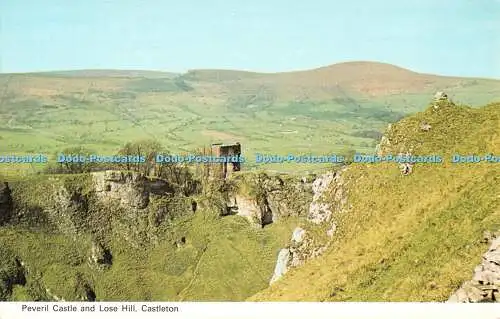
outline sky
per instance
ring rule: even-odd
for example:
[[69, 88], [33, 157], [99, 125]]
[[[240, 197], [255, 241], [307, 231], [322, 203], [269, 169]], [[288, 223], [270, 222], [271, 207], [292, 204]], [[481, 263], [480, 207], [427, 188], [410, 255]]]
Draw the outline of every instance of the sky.
[[107, 0], [0, 0], [0, 73], [85, 69], [138, 69], [180, 72], [198, 68], [235, 69], [265, 72], [277, 72], [308, 69], [348, 61], [374, 61], [390, 63], [419, 72], [446, 75], [500, 78], [500, 0], [336, 0]]

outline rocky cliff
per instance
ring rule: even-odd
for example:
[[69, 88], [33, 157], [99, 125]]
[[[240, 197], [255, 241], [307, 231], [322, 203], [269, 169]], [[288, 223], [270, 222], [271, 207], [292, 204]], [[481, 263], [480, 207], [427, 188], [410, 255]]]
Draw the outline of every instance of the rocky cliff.
[[[311, 186], [312, 196], [307, 212], [307, 218], [303, 227], [313, 230], [309, 231], [301, 227], [294, 228], [289, 245], [285, 248], [281, 249], [278, 255], [274, 273], [269, 283], [272, 284], [281, 278], [290, 268], [294, 268], [302, 265], [308, 260], [319, 256], [327, 250], [329, 246], [337, 228], [336, 218], [347, 213], [348, 207], [348, 192], [343, 175], [349, 168], [345, 167], [333, 172], [329, 172], [319, 176], [314, 179]], [[322, 235], [314, 234], [313, 231], [318, 229], [322, 230], [327, 229]]]
[[174, 194], [174, 189], [167, 181], [156, 178], [148, 178], [141, 174], [133, 172], [109, 171], [92, 173], [93, 185], [94, 191], [100, 200], [117, 204], [125, 208], [140, 209], [144, 209], [149, 205], [152, 196], [168, 196], [172, 197]]
[[300, 179], [288, 176], [275, 176], [262, 173], [252, 174], [240, 175], [230, 182], [236, 184], [235, 189], [227, 193], [227, 211], [245, 217], [253, 224], [263, 227], [284, 218], [292, 216], [305, 216], [312, 199], [313, 195], [311, 179], [306, 177]]
[[[219, 181], [206, 185], [202, 192], [187, 196], [178, 190], [167, 180], [148, 177], [138, 173], [118, 171], [104, 171], [87, 174], [55, 175], [43, 175], [17, 182], [2, 189], [2, 214], [15, 228], [0, 228], [0, 240], [15, 249], [31, 268], [27, 285], [7, 292], [13, 299], [22, 298], [18, 294], [27, 294], [36, 300], [90, 300], [120, 295], [127, 296], [140, 290], [143, 297], [158, 284], [149, 280], [136, 278], [154, 273], [177, 288], [168, 291], [169, 296], [183, 300], [191, 295], [200, 296], [204, 291], [217, 290], [231, 284], [230, 291], [255, 292], [267, 286], [279, 247], [287, 243], [285, 239], [300, 220], [306, 220], [314, 194], [313, 187], [314, 176], [300, 178], [251, 172], [233, 175], [231, 180]], [[235, 277], [218, 278], [220, 271], [213, 270], [235, 266]], [[203, 281], [216, 283], [213, 287], [197, 288]], [[17, 246], [21, 241], [12, 238], [28, 238], [25, 245]], [[238, 281], [237, 276], [249, 277], [250, 281]], [[145, 275], [137, 273], [138, 268], [149, 270]], [[138, 289], [131, 287], [130, 280], [137, 282]], [[100, 278], [98, 283], [92, 278]]]
[[147, 244], [154, 242], [159, 234], [172, 220], [193, 214], [193, 199], [176, 192], [169, 182], [161, 179], [147, 177], [139, 173], [116, 171], [104, 171], [88, 174], [44, 176], [15, 183], [13, 190], [4, 185], [0, 191], [0, 215], [3, 221], [14, 218], [13, 222], [17, 224], [28, 224], [36, 228], [55, 229], [67, 235], [73, 236], [89, 233], [102, 239], [111, 232], [117, 233], [130, 242]]

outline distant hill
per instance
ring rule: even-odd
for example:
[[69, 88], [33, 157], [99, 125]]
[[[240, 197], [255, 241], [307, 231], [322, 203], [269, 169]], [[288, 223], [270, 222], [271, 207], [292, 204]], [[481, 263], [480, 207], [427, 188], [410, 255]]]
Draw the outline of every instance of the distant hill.
[[393, 65], [385, 63], [360, 61], [358, 62], [345, 62], [310, 70], [275, 73], [260, 73], [230, 70], [192, 70], [188, 72], [187, 78], [192, 80], [221, 82], [230, 85], [235, 82], [247, 88], [265, 85], [270, 87], [284, 95], [288, 96], [294, 92], [298, 93], [302, 92], [306, 94], [308, 98], [324, 97], [330, 95], [342, 95], [338, 88], [372, 96], [381, 96], [399, 94], [428, 93], [438, 89], [455, 89], [471, 87], [478, 87], [482, 85], [495, 86], [498, 91], [500, 87], [500, 81], [489, 79], [454, 77], [418, 73]]
[[[113, 152], [128, 141], [144, 138], [155, 138], [174, 152], [187, 151], [225, 139], [240, 141], [247, 153], [260, 152], [339, 152], [349, 149], [367, 152], [373, 150], [375, 138], [387, 124], [424, 109], [436, 91], [445, 91], [455, 102], [473, 106], [483, 105], [500, 100], [500, 80], [437, 76], [418, 73], [389, 64], [373, 62], [346, 62], [310, 70], [276, 73], [263, 73], [233, 70], [192, 70], [183, 74], [152, 71], [112, 70], [85, 70], [16, 74], [0, 74], [0, 90], [3, 94], [0, 104], [0, 138], [10, 142], [2, 144], [7, 152], [41, 151], [51, 153], [68, 146], [81, 145], [97, 151]], [[299, 165], [295, 168], [307, 169], [306, 165]]]
[[[115, 78], [124, 79], [144, 78], [149, 79], [170, 79], [179, 78], [185, 81], [210, 84], [210, 92], [205, 93], [216, 95], [223, 92], [232, 95], [242, 94], [246, 95], [265, 91], [267, 95], [272, 94], [273, 98], [280, 101], [295, 100], [323, 100], [348, 95], [353, 98], [358, 97], [378, 98], [386, 96], [423, 94], [427, 96], [438, 90], [443, 90], [461, 97], [465, 91], [469, 96], [477, 93], [488, 96], [500, 94], [500, 80], [443, 76], [419, 73], [393, 65], [385, 63], [360, 61], [340, 63], [309, 70], [273, 73], [264, 73], [235, 70], [201, 69], [191, 70], [183, 74], [157, 71], [139, 70], [84, 70], [62, 71], [18, 74], [0, 74], [0, 79], [6, 76], [74, 78], [85, 87], [84, 79], [88, 78], [106, 80], [107, 85], [116, 86], [108, 80]], [[492, 101], [463, 102], [475, 104], [484, 104]], [[147, 91], [147, 87], [142, 86], [141, 91]], [[157, 83], [151, 82], [152, 87], [157, 87]], [[38, 84], [44, 87], [44, 82]], [[73, 87], [72, 83], [67, 84]]]
[[138, 77], [149, 78], [171, 78], [176, 76], [176, 73], [158, 71], [140, 70], [124, 70], [102, 69], [85, 69], [83, 70], [53, 71], [49, 72], [43, 72], [29, 73], [31, 74], [41, 76], [80, 77], [86, 78], [87, 77], [95, 78], [96, 77], [117, 77], [134, 78]]

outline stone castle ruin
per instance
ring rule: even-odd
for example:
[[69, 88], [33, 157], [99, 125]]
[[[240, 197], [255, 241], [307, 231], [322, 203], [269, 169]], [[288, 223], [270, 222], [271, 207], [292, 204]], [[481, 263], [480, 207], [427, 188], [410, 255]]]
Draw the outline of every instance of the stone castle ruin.
[[225, 157], [235, 160], [217, 163], [215, 163], [220, 165], [221, 178], [226, 179], [232, 172], [241, 171], [241, 164], [239, 161], [241, 154], [241, 146], [239, 142], [234, 143], [217, 143], [211, 144], [211, 156], [220, 157]]

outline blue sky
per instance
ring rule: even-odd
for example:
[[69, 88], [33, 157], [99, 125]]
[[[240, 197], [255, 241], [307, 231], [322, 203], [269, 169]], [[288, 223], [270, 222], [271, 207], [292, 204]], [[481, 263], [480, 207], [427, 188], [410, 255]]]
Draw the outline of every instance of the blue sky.
[[236, 69], [271, 72], [313, 68], [340, 62], [358, 60], [387, 62], [421, 72], [450, 75], [500, 78], [500, 0], [349, 0], [345, 1], [325, 0], [175, 0], [0, 0], [0, 72], [19, 72], [97, 68], [116, 69], [144, 69], [180, 72], [196, 68], [213, 68]]

